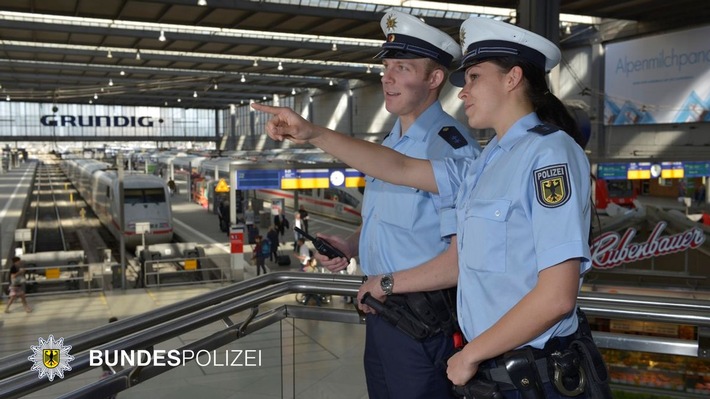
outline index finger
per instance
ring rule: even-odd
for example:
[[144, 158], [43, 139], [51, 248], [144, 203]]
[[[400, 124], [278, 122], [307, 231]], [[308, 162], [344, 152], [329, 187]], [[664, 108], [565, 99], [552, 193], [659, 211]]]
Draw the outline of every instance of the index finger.
[[258, 103], [254, 103], [250, 104], [253, 109], [259, 111], [268, 113], [274, 115], [278, 114], [279, 110], [280, 107], [278, 107], [270, 106]]

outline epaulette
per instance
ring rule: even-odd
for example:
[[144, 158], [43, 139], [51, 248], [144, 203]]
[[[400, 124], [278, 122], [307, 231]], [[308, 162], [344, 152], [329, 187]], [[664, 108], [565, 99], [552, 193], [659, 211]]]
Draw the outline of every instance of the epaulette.
[[544, 123], [536, 126], [532, 128], [528, 129], [528, 131], [542, 135], [548, 135], [548, 134], [556, 132], [556, 131], [560, 130], [560, 128], [556, 126], [551, 124]]
[[437, 133], [441, 137], [450, 145], [455, 149], [460, 148], [468, 144], [468, 143], [462, 134], [458, 130], [455, 126], [445, 126]]

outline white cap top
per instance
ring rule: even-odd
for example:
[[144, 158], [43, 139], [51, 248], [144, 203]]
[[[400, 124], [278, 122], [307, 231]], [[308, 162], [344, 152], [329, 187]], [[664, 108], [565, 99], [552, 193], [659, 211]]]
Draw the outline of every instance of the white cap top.
[[429, 26], [417, 17], [398, 11], [393, 10], [387, 12], [381, 20], [381, 26], [387, 41], [382, 45], [383, 49], [374, 58], [378, 59], [385, 58], [429, 58], [448, 68], [455, 61], [461, 57], [461, 49], [454, 39], [439, 29]]
[[470, 66], [490, 58], [508, 56], [513, 56], [525, 59], [532, 62], [547, 73], [560, 62], [561, 53], [558, 47], [549, 40], [539, 35], [514, 25], [505, 22], [483, 17], [471, 17], [462, 23], [460, 30], [460, 35], [463, 57], [460, 67], [450, 76], [451, 83], [460, 87], [464, 85], [464, 72]]

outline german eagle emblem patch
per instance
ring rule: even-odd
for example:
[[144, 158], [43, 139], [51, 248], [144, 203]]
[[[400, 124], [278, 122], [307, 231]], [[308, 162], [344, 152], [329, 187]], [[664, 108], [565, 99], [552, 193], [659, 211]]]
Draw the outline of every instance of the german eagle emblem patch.
[[566, 203], [569, 199], [571, 195], [570, 191], [569, 174], [567, 164], [559, 164], [535, 170], [533, 173], [538, 201], [541, 205], [548, 208], [552, 208], [560, 206]]

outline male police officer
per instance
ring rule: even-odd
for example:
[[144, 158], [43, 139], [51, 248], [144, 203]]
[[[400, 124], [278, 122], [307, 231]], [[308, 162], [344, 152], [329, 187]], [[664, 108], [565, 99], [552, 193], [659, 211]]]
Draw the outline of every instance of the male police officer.
[[[478, 144], [470, 138], [468, 129], [443, 110], [438, 97], [447, 79], [448, 69], [461, 54], [459, 45], [445, 33], [427, 25], [416, 17], [397, 11], [388, 11], [380, 22], [386, 37], [382, 51], [374, 57], [383, 61], [385, 75], [381, 78], [386, 109], [399, 118], [382, 144], [404, 154], [417, 158], [436, 159], [448, 157], [476, 157], [480, 151]], [[390, 184], [368, 177], [362, 209], [363, 222], [359, 230], [349, 237], [323, 236], [351, 257], [359, 253], [362, 270], [368, 275], [381, 275], [416, 266], [433, 258], [445, 251], [456, 228], [454, 211], [438, 211], [430, 194], [409, 188]], [[452, 336], [441, 333], [420, 341], [411, 338], [378, 315], [368, 314], [364, 361], [369, 399], [390, 398], [447, 398], [451, 396], [451, 386], [443, 370], [446, 358], [453, 352]], [[316, 255], [323, 265], [333, 271], [344, 269], [348, 262], [340, 258], [332, 260]], [[393, 282], [383, 278], [383, 288], [391, 290]]]

